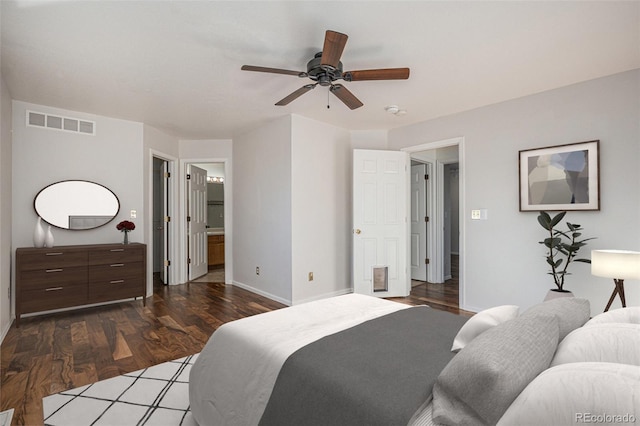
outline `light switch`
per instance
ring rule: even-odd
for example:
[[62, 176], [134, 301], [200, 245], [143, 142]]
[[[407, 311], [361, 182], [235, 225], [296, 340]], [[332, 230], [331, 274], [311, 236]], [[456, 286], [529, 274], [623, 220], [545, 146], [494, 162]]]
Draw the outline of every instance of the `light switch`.
[[471, 211], [471, 219], [474, 220], [487, 220], [488, 218], [488, 210], [486, 209], [475, 209]]
[[130, 213], [130, 218], [135, 219], [137, 216], [137, 211], [135, 210], [131, 210]]

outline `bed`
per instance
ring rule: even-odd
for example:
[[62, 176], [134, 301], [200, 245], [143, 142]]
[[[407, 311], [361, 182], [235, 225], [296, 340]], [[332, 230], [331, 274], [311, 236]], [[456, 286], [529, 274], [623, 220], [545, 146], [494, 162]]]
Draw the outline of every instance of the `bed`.
[[[625, 363], [635, 361], [632, 354], [620, 362], [614, 352], [607, 361], [594, 360], [592, 355], [569, 353], [583, 337], [577, 336], [558, 358], [559, 344], [587, 322], [590, 311], [588, 301], [576, 298], [557, 299], [537, 305], [521, 314], [517, 306], [505, 305], [484, 311], [469, 319], [423, 306], [416, 307], [363, 295], [351, 294], [294, 306], [228, 323], [216, 330], [191, 369], [189, 395], [194, 419], [201, 425], [402, 425], [419, 426], [445, 424], [544, 424], [539, 421], [552, 421], [556, 424], [572, 424], [576, 418], [567, 415], [567, 406], [588, 411], [596, 402], [584, 396], [577, 401], [562, 399], [563, 405], [556, 407], [557, 399], [537, 401], [533, 410], [530, 393], [548, 395], [548, 390], [537, 392], [559, 382], [558, 376], [576, 374], [567, 364], [595, 375], [604, 390], [614, 387], [614, 383], [627, 383], [632, 392], [614, 408], [634, 417], [640, 404], [640, 368]], [[640, 324], [617, 325], [629, 335], [639, 331]], [[603, 324], [595, 324], [586, 341], [593, 341], [593, 332], [601, 335]], [[540, 417], [541, 406], [554, 415], [552, 419]], [[611, 372], [605, 364], [614, 362], [617, 369]]]

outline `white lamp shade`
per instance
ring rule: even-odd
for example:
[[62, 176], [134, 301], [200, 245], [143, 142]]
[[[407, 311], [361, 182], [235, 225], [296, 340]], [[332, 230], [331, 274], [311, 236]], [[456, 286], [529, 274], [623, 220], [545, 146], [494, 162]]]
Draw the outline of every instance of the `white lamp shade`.
[[592, 275], [603, 277], [618, 279], [640, 279], [640, 252], [619, 250], [591, 250], [591, 271]]

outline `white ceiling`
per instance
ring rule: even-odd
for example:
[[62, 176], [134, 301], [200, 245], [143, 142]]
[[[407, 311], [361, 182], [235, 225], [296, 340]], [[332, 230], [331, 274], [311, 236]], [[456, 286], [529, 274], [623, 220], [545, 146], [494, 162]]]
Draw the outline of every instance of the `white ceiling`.
[[[1, 69], [13, 99], [56, 107], [143, 122], [183, 139], [227, 138], [284, 114], [294, 113], [352, 130], [389, 129], [640, 67], [640, 1], [453, 2], [409, 1], [252, 1], [73, 1], [1, 0]], [[411, 67], [411, 77], [405, 81], [371, 81], [344, 83], [365, 105], [352, 112], [325, 88], [320, 86], [283, 108], [273, 104], [309, 81], [293, 76], [240, 71], [242, 64], [306, 71], [306, 64], [321, 48], [327, 28], [350, 35], [342, 59], [345, 70], [397, 67]], [[406, 116], [387, 115], [383, 107], [393, 104], [407, 110]]]

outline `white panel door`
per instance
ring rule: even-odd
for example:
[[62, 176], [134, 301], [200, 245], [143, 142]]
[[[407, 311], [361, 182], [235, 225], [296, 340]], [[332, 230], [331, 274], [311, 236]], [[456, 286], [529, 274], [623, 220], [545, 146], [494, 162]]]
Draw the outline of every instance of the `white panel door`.
[[409, 229], [407, 214], [409, 202], [408, 185], [408, 154], [404, 152], [365, 150], [354, 150], [353, 189], [353, 248], [354, 292], [382, 297], [401, 297], [408, 296], [410, 292], [410, 281], [408, 277], [408, 254], [409, 248], [408, 239]]
[[427, 281], [427, 265], [426, 261], [427, 257], [427, 223], [426, 219], [427, 215], [426, 208], [426, 181], [427, 169], [425, 164], [420, 164], [411, 166], [411, 186], [410, 191], [411, 201], [410, 206], [411, 230], [410, 239], [411, 255], [410, 259], [411, 273], [411, 280]]
[[207, 232], [206, 228], [207, 220], [207, 186], [206, 182], [207, 172], [201, 168], [191, 165], [189, 166], [188, 193], [188, 211], [189, 220], [188, 224], [189, 254], [189, 279], [192, 280], [206, 274], [208, 270], [207, 241]]

